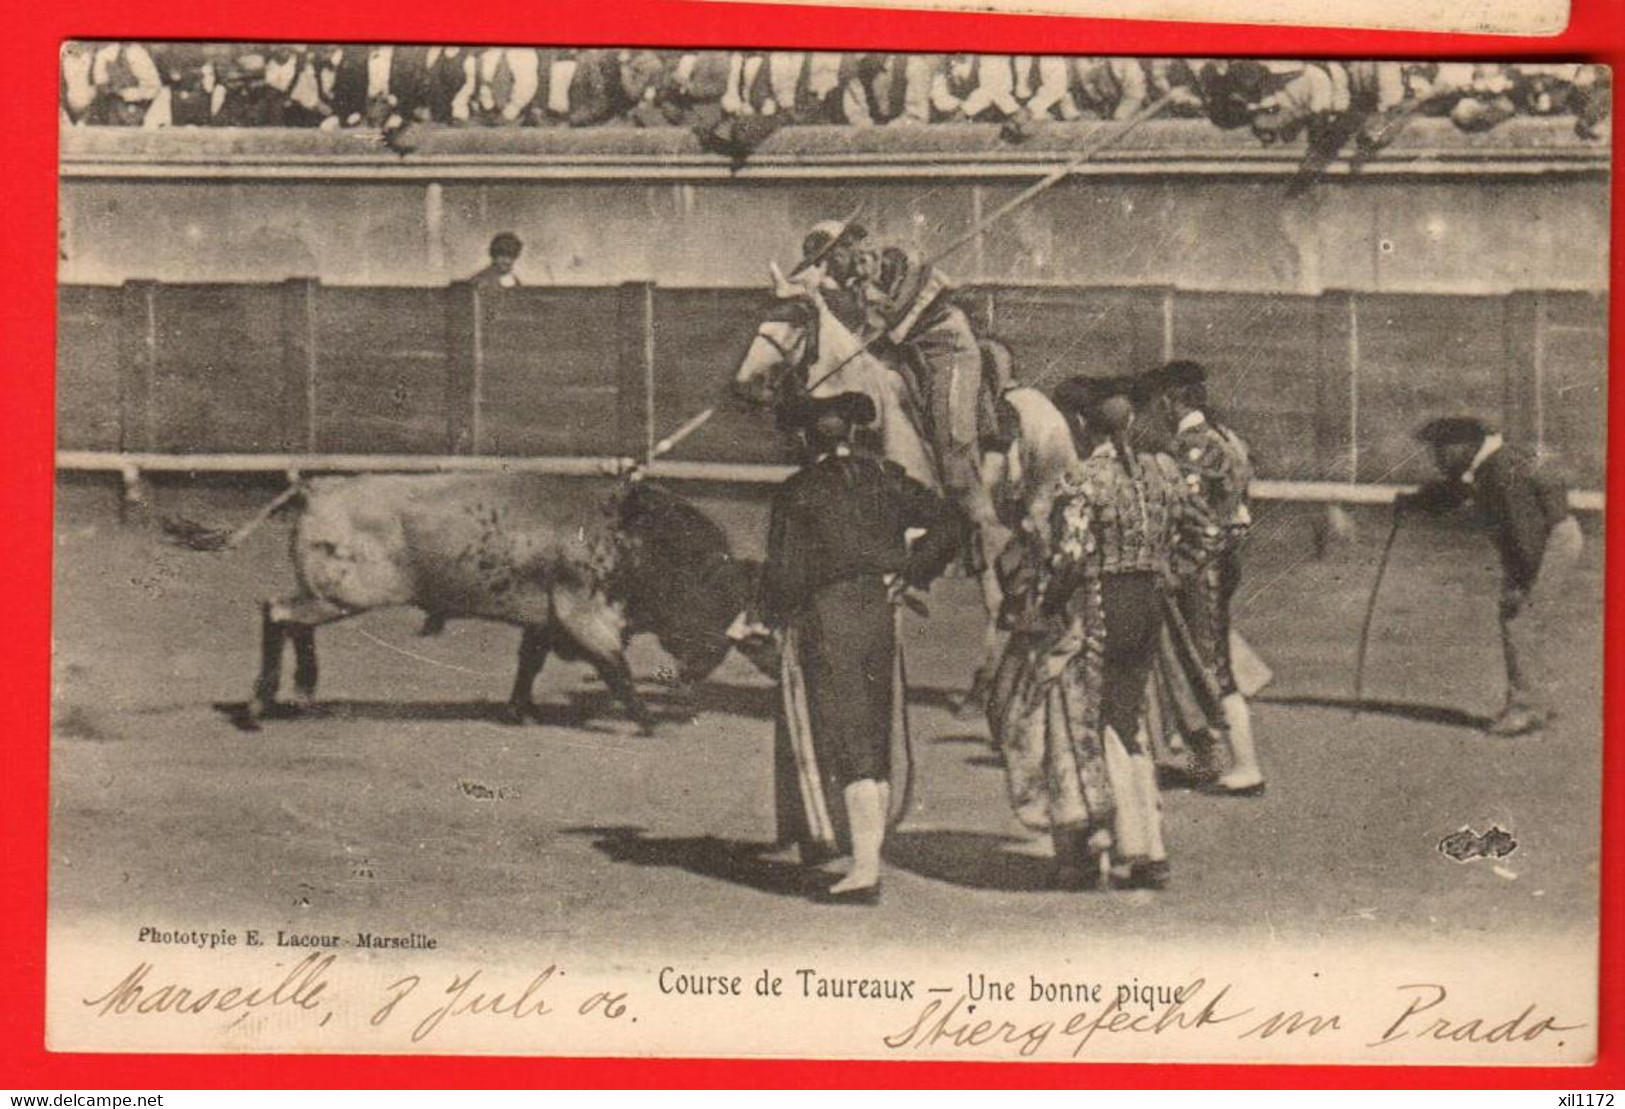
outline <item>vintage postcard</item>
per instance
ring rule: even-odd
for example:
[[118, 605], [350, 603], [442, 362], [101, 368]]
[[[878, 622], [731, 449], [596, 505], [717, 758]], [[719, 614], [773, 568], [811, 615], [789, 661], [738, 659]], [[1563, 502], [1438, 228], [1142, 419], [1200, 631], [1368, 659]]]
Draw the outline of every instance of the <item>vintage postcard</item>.
[[1580, 1065], [1596, 1055], [1610, 71], [1589, 65], [91, 41], [63, 47], [47, 1039], [51, 1050]]

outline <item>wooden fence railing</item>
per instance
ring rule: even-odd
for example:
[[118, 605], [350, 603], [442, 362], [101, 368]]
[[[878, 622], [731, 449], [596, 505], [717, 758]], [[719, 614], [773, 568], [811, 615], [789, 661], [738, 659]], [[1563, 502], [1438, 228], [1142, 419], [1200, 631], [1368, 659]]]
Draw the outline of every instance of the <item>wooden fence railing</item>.
[[[491, 293], [463, 283], [441, 288], [323, 286], [310, 279], [271, 284], [165, 284], [135, 280], [120, 287], [64, 286], [59, 289], [58, 449], [152, 455], [646, 457], [652, 443], [702, 408], [719, 404], [769, 300], [753, 289], [664, 288], [646, 282], [604, 287], [530, 287]], [[1160, 287], [1084, 288], [994, 286], [966, 288], [959, 296], [978, 330], [1011, 343], [1022, 379], [1045, 385], [1077, 372], [1114, 372], [1174, 357], [1196, 358], [1211, 368], [1214, 401], [1254, 445], [1262, 477], [1281, 481], [1379, 484], [1414, 481], [1428, 470], [1410, 435], [1427, 416], [1464, 410], [1496, 420], [1514, 440], [1559, 448], [1583, 485], [1599, 489], [1605, 464], [1606, 304], [1601, 294], [1541, 290], [1485, 295], [1195, 293]], [[773, 466], [788, 460], [769, 418], [721, 404], [718, 415], [673, 454], [671, 463]]]

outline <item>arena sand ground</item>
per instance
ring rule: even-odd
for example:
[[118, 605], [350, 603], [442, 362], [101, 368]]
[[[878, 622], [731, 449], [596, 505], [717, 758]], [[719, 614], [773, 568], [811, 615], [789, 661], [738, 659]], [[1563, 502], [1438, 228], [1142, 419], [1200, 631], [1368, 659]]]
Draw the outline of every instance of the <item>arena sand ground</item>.
[[[1381, 509], [1360, 512], [1359, 539], [1322, 562], [1312, 556], [1310, 508], [1261, 505], [1237, 621], [1277, 674], [1255, 711], [1271, 777], [1268, 795], [1250, 801], [1171, 791], [1165, 800], [1174, 884], [1163, 894], [1064, 894], [1045, 890], [1047, 844], [1013, 822], [983, 722], [954, 719], [946, 700], [974, 665], [980, 619], [970, 582], [949, 580], [931, 592], [932, 621], [907, 625], [918, 780], [914, 811], [889, 845], [886, 902], [868, 914], [807, 903], [808, 877], [758, 858], [771, 834], [771, 687], [737, 656], [716, 675], [696, 720], [674, 715], [653, 681], [646, 683], [665, 720], [654, 738], [641, 738], [583, 665], [550, 661], [537, 690], [547, 722], [517, 730], [495, 722], [512, 677], [517, 631], [502, 626], [455, 622], [440, 638], [418, 639], [416, 612], [378, 613], [320, 631], [322, 704], [299, 719], [271, 721], [260, 735], [238, 733], [215, 705], [244, 699], [257, 664], [257, 601], [290, 585], [283, 521], [228, 555], [205, 555], [162, 546], [152, 525], [120, 524], [107, 486], [59, 486], [56, 580], [51, 889], [52, 922], [86, 926], [253, 927], [496, 938], [601, 933], [606, 942], [742, 949], [832, 935], [919, 935], [945, 950], [979, 935], [1220, 936], [1481, 938], [1523, 928], [1583, 929], [1595, 921], [1599, 857], [1601, 560], [1595, 519], [1586, 522], [1590, 546], [1565, 614], [1563, 714], [1544, 737], [1512, 741], [1485, 738], [1470, 726], [1500, 705], [1495, 556], [1482, 536], [1464, 527], [1408, 524], [1394, 555], [1372, 643], [1367, 695], [1391, 706], [1355, 717], [1347, 706], [1360, 616], [1386, 521]], [[237, 523], [271, 494], [176, 487], [157, 491], [161, 509]], [[1452, 830], [1507, 827], [1520, 845], [1500, 866], [1449, 862], [1435, 847]], [[761, 550], [761, 499], [710, 495], [703, 501], [749, 554]], [[650, 680], [665, 660], [650, 642], [637, 644], [633, 668]]]

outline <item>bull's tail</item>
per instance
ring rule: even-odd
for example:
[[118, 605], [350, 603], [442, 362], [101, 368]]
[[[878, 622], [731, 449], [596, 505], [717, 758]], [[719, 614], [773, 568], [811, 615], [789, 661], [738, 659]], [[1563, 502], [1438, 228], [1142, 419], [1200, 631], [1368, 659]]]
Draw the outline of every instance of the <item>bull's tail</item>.
[[166, 516], [159, 519], [166, 542], [193, 550], [212, 552], [233, 550], [276, 513], [304, 494], [304, 483], [296, 481], [260, 509], [247, 521], [235, 529], [227, 529], [205, 525], [184, 517]]

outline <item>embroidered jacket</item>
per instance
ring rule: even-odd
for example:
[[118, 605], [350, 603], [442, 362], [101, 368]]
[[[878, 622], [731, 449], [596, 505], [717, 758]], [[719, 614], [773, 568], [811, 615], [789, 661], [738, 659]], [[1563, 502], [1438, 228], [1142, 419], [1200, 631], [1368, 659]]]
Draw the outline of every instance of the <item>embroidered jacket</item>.
[[1172, 453], [1187, 487], [1204, 501], [1210, 513], [1223, 530], [1227, 546], [1233, 546], [1243, 538], [1251, 523], [1249, 496], [1252, 468], [1246, 444], [1234, 432], [1211, 423], [1197, 410], [1183, 418], [1175, 432]]
[[1052, 515], [1051, 569], [1058, 580], [1050, 588], [1050, 603], [1063, 603], [1074, 578], [1149, 570], [1163, 579], [1188, 577], [1222, 546], [1224, 532], [1200, 496], [1187, 483], [1174, 462], [1163, 455], [1136, 454], [1131, 474], [1109, 442], [1068, 470], [1058, 483]]

